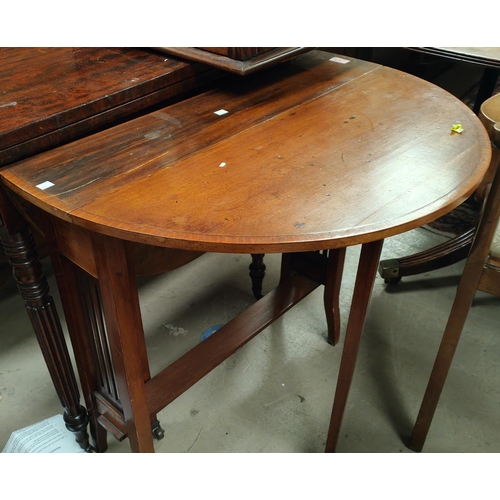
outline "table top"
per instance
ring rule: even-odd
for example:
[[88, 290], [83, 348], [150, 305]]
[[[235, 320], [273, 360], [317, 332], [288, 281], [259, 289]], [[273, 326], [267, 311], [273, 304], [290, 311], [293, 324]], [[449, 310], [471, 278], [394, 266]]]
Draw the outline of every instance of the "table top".
[[[488, 135], [477, 117], [467, 106], [445, 91], [416, 77], [375, 64], [315, 51], [246, 79], [230, 78], [218, 88], [105, 131], [20, 162], [1, 171], [2, 181], [8, 188], [49, 213], [87, 229], [132, 241], [188, 250], [258, 253], [312, 250], [341, 247], [377, 240], [423, 225], [456, 207], [474, 192], [488, 167], [491, 151]], [[450, 128], [460, 122], [464, 132], [454, 134]]]
[[208, 74], [212, 75], [216, 72], [205, 65], [184, 61], [152, 51], [132, 48], [39, 48], [0, 48], [0, 166], [4, 165], [84, 135], [111, 124], [171, 96], [174, 86], [183, 84], [185, 88], [192, 87], [197, 76]]
[[500, 47], [409, 47], [413, 50], [424, 53], [458, 61], [471, 63], [486, 67], [500, 69]]

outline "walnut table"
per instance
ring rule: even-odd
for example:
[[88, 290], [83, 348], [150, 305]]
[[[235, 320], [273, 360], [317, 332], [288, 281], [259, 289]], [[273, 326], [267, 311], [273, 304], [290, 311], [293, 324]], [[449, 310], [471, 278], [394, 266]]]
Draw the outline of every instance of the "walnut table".
[[[253, 81], [230, 79], [219, 88], [5, 168], [0, 173], [1, 181], [13, 198], [36, 206], [44, 225], [76, 354], [80, 361], [80, 377], [93, 383], [101, 427], [129, 438], [132, 451], [153, 452], [150, 418], [319, 285], [337, 281], [343, 250], [350, 245], [362, 245], [350, 316], [348, 320], [327, 443], [327, 452], [335, 449], [355, 365], [358, 348], [384, 238], [427, 224], [460, 204], [477, 188], [489, 164], [491, 150], [488, 135], [476, 116], [465, 105], [439, 87], [398, 71], [369, 63], [313, 51], [286, 63], [288, 67], [265, 70]], [[134, 254], [151, 249], [169, 256], [176, 252], [283, 253], [282, 279], [278, 287], [154, 377], [150, 376], [135, 279]], [[99, 360], [92, 340], [96, 327], [109, 343], [109, 351]], [[88, 312], [98, 301], [106, 324], [91, 327]], [[91, 278], [97, 292], [88, 293], [78, 284], [82, 273]], [[326, 266], [316, 268], [314, 263], [319, 251], [328, 255]], [[453, 123], [463, 124], [463, 134], [450, 133]], [[102, 381], [104, 362], [109, 377]]]

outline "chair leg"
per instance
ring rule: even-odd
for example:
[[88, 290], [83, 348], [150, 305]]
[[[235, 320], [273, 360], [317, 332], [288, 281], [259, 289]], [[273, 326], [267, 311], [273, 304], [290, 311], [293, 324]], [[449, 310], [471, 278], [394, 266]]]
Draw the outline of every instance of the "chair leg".
[[420, 410], [414, 427], [409, 447], [413, 450], [420, 452], [424, 444], [449, 370], [470, 308], [479, 282], [484, 261], [469, 259], [467, 263], [459, 285], [446, 327], [430, 377]]
[[[425, 442], [446, 378], [454, 356], [457, 345], [477, 288], [480, 281], [496, 227], [500, 216], [500, 173], [497, 168], [491, 189], [487, 195], [483, 214], [478, 226], [477, 232], [459, 284], [450, 314], [430, 378], [414, 428], [409, 447], [415, 451], [421, 451]], [[500, 161], [500, 150], [494, 147], [492, 158], [492, 166], [497, 167]]]
[[393, 284], [399, 282], [402, 277], [416, 275], [443, 268], [449, 266], [467, 258], [470, 250], [475, 232], [475, 227], [460, 235], [439, 245], [418, 253], [405, 257], [382, 260], [379, 266], [379, 273], [386, 283]]

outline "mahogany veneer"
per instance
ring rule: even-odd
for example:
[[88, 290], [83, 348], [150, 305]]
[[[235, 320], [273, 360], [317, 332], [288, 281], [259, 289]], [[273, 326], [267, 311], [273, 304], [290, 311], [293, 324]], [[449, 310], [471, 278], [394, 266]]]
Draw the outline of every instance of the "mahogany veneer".
[[[395, 70], [352, 59], [343, 64], [329, 54], [314, 51], [242, 82], [240, 78], [226, 80], [216, 89], [8, 167], [0, 173], [3, 186], [39, 209], [45, 226], [75, 350], [89, 376], [84, 378], [102, 403], [95, 418], [109, 430], [115, 427], [117, 436], [128, 436], [133, 451], [154, 451], [150, 428], [153, 415], [323, 282], [326, 298], [333, 295], [329, 289], [338, 285], [345, 247], [362, 243], [359, 268], [347, 327], [326, 451], [335, 450], [384, 238], [425, 224], [456, 207], [476, 189], [488, 167], [491, 154], [488, 136], [477, 117], [454, 97], [431, 84]], [[284, 253], [281, 285], [179, 360], [150, 378], [130, 247], [131, 243], [185, 252]], [[96, 287], [101, 303], [119, 402], [95, 376], [99, 363], [89, 350], [88, 308], [94, 293], [69, 294], [89, 259], [95, 261]], [[68, 232], [90, 239], [91, 244], [72, 252], [66, 243]], [[452, 123], [463, 123], [464, 134], [451, 134]], [[53, 185], [43, 190], [37, 187], [48, 180]]]
[[[223, 73], [203, 64], [177, 60], [151, 51], [128, 48], [0, 48], [0, 167], [106, 128], [152, 109], [160, 103], [180, 99], [185, 93], [217, 79]], [[34, 223], [32, 210], [25, 211], [25, 203], [22, 208], [23, 218], [0, 189], [0, 236], [5, 253], [0, 253], [0, 267], [7, 267], [7, 258], [11, 265], [57, 393], [64, 409], [64, 419], [68, 428], [74, 432], [77, 440], [84, 449], [89, 447], [86, 410], [80, 403], [80, 397], [60, 323], [38, 256], [46, 254], [44, 240], [36, 224], [32, 225], [33, 233], [24, 220]]]
[[[386, 283], [395, 284], [400, 281], [402, 277], [420, 274], [448, 266], [465, 259], [470, 252], [476, 228], [472, 228], [464, 233], [430, 249], [408, 256], [384, 260], [380, 262], [379, 271], [380, 275], [385, 279]], [[478, 115], [482, 103], [491, 96], [495, 88], [500, 70], [500, 47], [409, 47], [414, 51], [450, 60], [473, 64], [484, 68], [483, 76], [479, 86], [473, 110]], [[477, 200], [483, 201], [485, 187], [491, 182], [493, 177], [490, 171], [476, 192], [475, 196]]]

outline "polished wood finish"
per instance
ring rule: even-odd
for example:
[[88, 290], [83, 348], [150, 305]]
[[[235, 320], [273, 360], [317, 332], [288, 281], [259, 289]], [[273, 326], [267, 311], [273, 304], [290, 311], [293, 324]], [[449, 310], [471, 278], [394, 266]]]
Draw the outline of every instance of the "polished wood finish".
[[76, 440], [84, 450], [90, 450], [90, 444], [87, 431], [88, 419], [86, 410], [80, 403], [80, 395], [61, 325], [53, 299], [50, 293], [48, 283], [39, 261], [33, 237], [30, 229], [4, 193], [0, 189], [0, 240], [13, 271], [20, 294], [24, 301], [28, 315], [32, 325], [43, 356], [64, 412], [63, 418], [69, 430], [73, 432]]
[[[477, 124], [477, 117], [449, 94], [430, 84], [419, 83], [408, 75], [357, 60], [346, 66], [328, 61], [330, 55], [302, 56], [289, 63], [287, 72], [281, 67], [243, 85], [230, 80], [219, 88], [74, 143], [52, 150], [2, 171], [5, 184], [23, 198], [58, 217], [93, 231], [142, 243], [198, 251], [225, 251], [254, 253], [316, 250], [320, 240], [327, 249], [384, 238], [430, 221], [460, 204], [476, 189], [485, 171], [481, 166], [490, 159], [484, 145], [489, 143], [486, 133]], [[291, 195], [311, 191], [313, 195], [285, 212], [281, 204], [290, 203]], [[437, 188], [435, 163], [447, 162], [454, 175], [445, 175]], [[459, 117], [468, 133], [451, 134], [450, 127]], [[405, 158], [400, 158], [393, 146], [405, 143]], [[47, 180], [55, 184], [44, 192], [35, 186]], [[416, 133], [419, 115], [425, 118], [426, 127]], [[462, 195], [458, 198], [443, 194], [436, 199], [436, 193], [454, 193], [459, 188]], [[405, 178], [404, 196], [394, 188]], [[258, 159], [250, 168], [246, 159], [249, 155]], [[229, 108], [227, 115], [217, 116], [214, 111]], [[348, 207], [355, 202], [359, 206], [355, 213]], [[480, 165], [471, 177], [470, 165]], [[430, 104], [439, 99], [442, 104], [439, 108]], [[353, 192], [354, 198], [345, 198], [344, 192]], [[289, 230], [285, 239], [282, 235], [284, 226]], [[369, 174], [376, 167], [378, 177]], [[321, 116], [320, 127], [314, 122]], [[254, 217], [246, 216], [250, 208]]]
[[272, 291], [187, 353], [155, 376], [150, 383], [146, 385], [146, 393], [149, 408], [153, 411], [158, 411], [163, 408], [222, 362], [319, 286], [319, 283], [300, 275], [293, 275]]
[[[177, 60], [151, 51], [126, 48], [0, 48], [0, 78], [2, 90], [0, 97], [0, 167], [114, 125], [139, 114], [147, 112], [162, 103], [172, 102], [189, 92], [221, 77], [223, 73], [202, 64]], [[46, 253], [43, 235], [33, 217], [33, 210], [25, 210], [27, 204], [17, 205], [24, 218], [18, 216], [5, 192], [0, 191], [0, 214], [2, 221], [2, 242], [6, 252], [0, 254], [0, 267], [5, 268], [9, 259], [13, 267], [18, 286], [25, 300], [28, 312], [57, 392], [64, 410], [64, 420], [82, 447], [88, 450], [87, 415], [84, 407], [79, 404], [79, 393], [57, 314], [39, 261]], [[136, 259], [136, 264], [151, 271], [150, 260], [154, 253], [149, 253], [149, 261], [142, 263], [143, 257]], [[169, 261], [168, 267], [182, 264]], [[33, 231], [26, 224], [26, 220], [31, 224]], [[102, 439], [97, 438], [102, 449]], [[34, 241], [39, 245], [36, 251]]]
[[2, 91], [0, 98], [0, 166], [13, 162], [120, 122], [161, 102], [220, 77], [221, 73], [205, 65], [187, 62], [143, 50], [126, 48], [0, 48], [0, 59]]
[[[346, 246], [363, 244], [329, 434], [328, 451], [334, 451], [355, 366], [357, 353], [383, 239], [429, 222], [460, 204], [476, 189], [488, 167], [491, 152], [488, 136], [476, 116], [464, 105], [443, 90], [404, 73], [367, 62], [351, 60], [345, 65], [330, 59], [333, 55], [314, 51], [242, 82], [239, 77], [228, 78], [216, 89], [11, 166], [0, 173], [3, 186], [46, 213], [56, 233], [51, 248], [65, 258], [64, 236], [58, 234], [57, 218], [80, 229], [74, 235], [87, 234], [91, 239], [90, 255], [77, 257], [71, 267], [94, 259], [122, 409], [122, 422], [114, 421], [129, 437], [133, 451], [153, 451], [150, 428], [151, 416], [323, 282], [325, 286], [325, 304], [332, 306]], [[149, 379], [129, 242], [191, 252], [284, 253], [281, 285], [177, 362]], [[450, 134], [450, 126], [459, 119], [468, 133]], [[78, 316], [78, 304], [66, 302], [65, 314]], [[72, 273], [60, 268], [61, 279], [71, 281]], [[46, 190], [36, 187], [47, 180], [54, 184]], [[216, 115], [222, 108], [229, 113]]]
[[288, 60], [312, 49], [311, 48], [301, 47], [273, 48], [208, 48], [186, 47], [155, 47], [156, 50], [181, 58], [206, 64], [228, 72], [244, 76]]
[[384, 279], [386, 284], [396, 284], [400, 281], [402, 277], [418, 275], [442, 268], [459, 262], [468, 256], [476, 229], [473, 227], [462, 234], [433, 247], [409, 256], [382, 260], [379, 265], [379, 274]]
[[[475, 228], [474, 228], [450, 240], [425, 251], [408, 256], [380, 261], [379, 274], [385, 279], [386, 283], [395, 284], [399, 282], [402, 277], [420, 274], [446, 267], [467, 258], [471, 249]], [[483, 67], [484, 71], [478, 90], [476, 99], [472, 110], [478, 115], [482, 103], [491, 96], [497, 83], [500, 70], [500, 47], [408, 47], [414, 51], [447, 59], [477, 65]], [[476, 199], [483, 201], [485, 187], [491, 183], [492, 177], [491, 172], [482, 182], [475, 194]]]
[[489, 122], [487, 128], [492, 140], [494, 151], [491, 163], [496, 173], [484, 206], [484, 211], [475, 235], [471, 251], [469, 255], [460, 281], [428, 384], [414, 428], [410, 444], [410, 448], [416, 451], [421, 451], [424, 445], [444, 385], [466, 320], [477, 289], [500, 295], [500, 273], [498, 267], [489, 265], [489, 253], [491, 244], [500, 216], [500, 139], [500, 93], [484, 102], [481, 110], [484, 123]]

